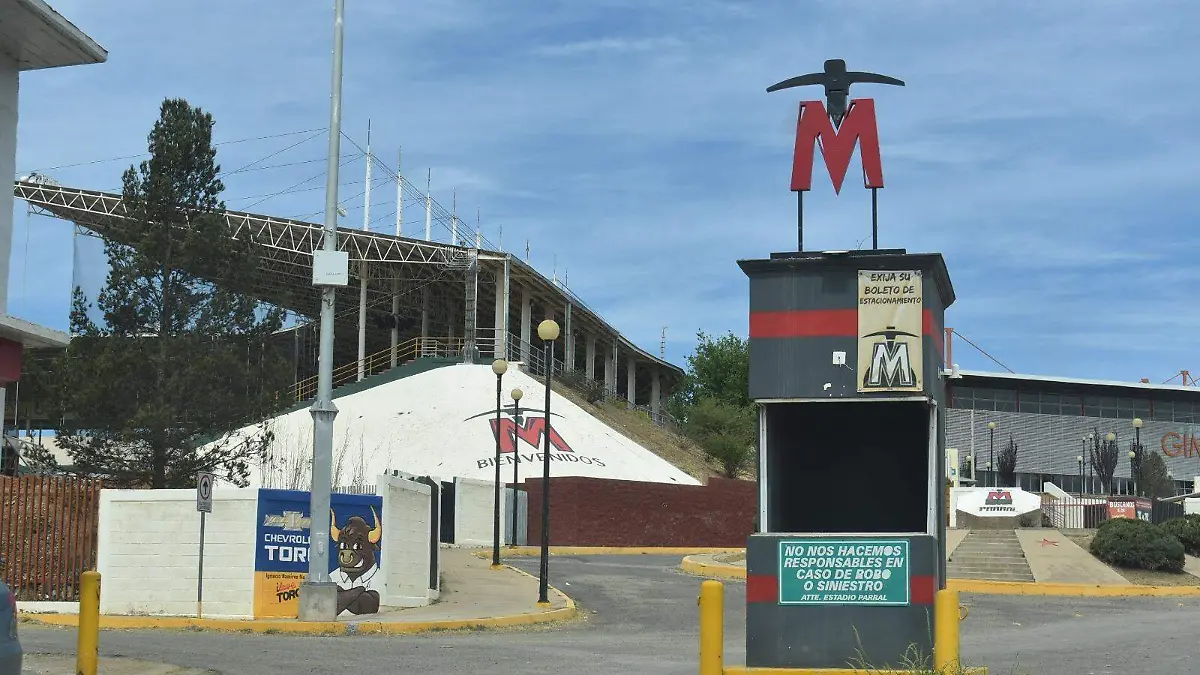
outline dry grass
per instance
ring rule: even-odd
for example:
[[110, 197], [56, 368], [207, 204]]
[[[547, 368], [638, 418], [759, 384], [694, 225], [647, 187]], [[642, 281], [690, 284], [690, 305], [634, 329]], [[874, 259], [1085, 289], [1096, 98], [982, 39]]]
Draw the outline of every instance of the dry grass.
[[[1187, 572], [1176, 573], [1164, 571], [1153, 571], [1120, 567], [1109, 565], [1110, 568], [1123, 577], [1131, 584], [1136, 585], [1159, 586], [1200, 586], [1200, 578]], [[1081, 547], [1086, 551], [1090, 551], [1090, 544], [1095, 532], [1078, 530], [1063, 533], [1066, 537]]]
[[720, 554], [714, 557], [717, 562], [727, 564], [731, 564], [744, 563], [746, 556], [746, 552], [738, 552], [736, 553]]
[[565, 384], [555, 381], [552, 386], [555, 392], [567, 398], [600, 421], [631, 439], [686, 473], [703, 482], [709, 477], [720, 475], [719, 471], [706, 457], [702, 450], [689, 440], [678, 434], [658, 426], [643, 412], [629, 409], [616, 402], [588, 403], [582, 395]]

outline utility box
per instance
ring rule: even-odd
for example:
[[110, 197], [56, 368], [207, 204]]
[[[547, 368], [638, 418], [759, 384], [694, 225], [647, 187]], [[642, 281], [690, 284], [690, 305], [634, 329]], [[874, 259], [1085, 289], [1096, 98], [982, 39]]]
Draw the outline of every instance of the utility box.
[[781, 253], [764, 260], [738, 261], [750, 283], [749, 394], [758, 406], [759, 529], [747, 543], [747, 666], [763, 668], [845, 668], [866, 658], [876, 667], [899, 666], [913, 648], [926, 657], [933, 654], [934, 593], [945, 586], [945, 495], [943, 315], [955, 298], [942, 255], [891, 250]]

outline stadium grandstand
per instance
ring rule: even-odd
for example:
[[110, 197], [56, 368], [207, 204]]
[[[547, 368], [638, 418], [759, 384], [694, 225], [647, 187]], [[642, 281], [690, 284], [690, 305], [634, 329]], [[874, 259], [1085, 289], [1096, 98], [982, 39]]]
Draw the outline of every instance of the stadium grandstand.
[[[351, 284], [337, 291], [335, 331], [334, 387], [356, 382], [419, 357], [460, 357], [467, 362], [488, 363], [501, 356], [535, 375], [545, 373], [543, 351], [532, 329], [543, 319], [554, 318], [563, 328], [553, 362], [556, 372], [571, 370], [603, 384], [604, 398], [620, 400], [663, 423], [666, 398], [682, 380], [683, 370], [632, 342], [556, 278], [547, 278], [525, 259], [499, 249], [404, 178], [367, 152], [367, 166], [383, 172], [380, 180], [397, 188], [395, 232], [372, 231], [369, 210], [362, 229], [338, 226], [338, 249], [349, 253]], [[310, 399], [315, 395], [319, 333], [319, 289], [312, 284], [313, 251], [321, 247], [321, 225], [303, 220], [230, 210], [223, 214], [231, 238], [252, 234], [259, 247], [262, 261], [254, 292], [259, 301], [288, 311], [290, 324], [276, 336], [292, 350], [296, 382], [288, 395], [293, 403]], [[73, 222], [78, 236], [106, 237], [117, 233], [125, 215], [121, 194], [63, 186], [43, 173], [30, 173], [15, 181], [15, 196], [28, 204], [31, 212]], [[26, 430], [54, 426], [36, 406], [25, 406], [16, 425]], [[423, 237], [402, 232], [404, 207], [419, 209], [424, 225]], [[448, 243], [433, 239], [434, 224], [451, 230]]]

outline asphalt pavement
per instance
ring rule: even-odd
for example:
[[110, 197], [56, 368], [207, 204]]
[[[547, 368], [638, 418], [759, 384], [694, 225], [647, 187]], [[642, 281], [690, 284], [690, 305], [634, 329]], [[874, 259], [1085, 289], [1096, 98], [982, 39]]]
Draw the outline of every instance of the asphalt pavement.
[[[107, 631], [101, 634], [101, 656], [124, 656], [214, 670], [226, 675], [248, 675], [358, 672], [383, 668], [385, 672], [449, 675], [487, 672], [622, 675], [632, 672], [671, 675], [696, 673], [698, 580], [677, 570], [679, 556], [554, 556], [550, 565], [552, 583], [576, 600], [584, 617], [561, 625], [497, 631], [471, 631], [404, 636], [301, 637], [184, 631]], [[1200, 653], [1193, 657], [1196, 625], [1200, 625], [1200, 600], [1151, 598], [1081, 599], [1046, 597], [963, 596], [971, 612], [963, 627], [963, 654], [972, 665], [988, 665], [994, 675], [1024, 674], [1163, 673], [1200, 675]], [[744, 584], [726, 581], [726, 660], [731, 664], [744, 662]], [[42, 628], [26, 623], [20, 628], [27, 652], [73, 654], [74, 630]], [[536, 575], [537, 559], [516, 559], [515, 564]]]

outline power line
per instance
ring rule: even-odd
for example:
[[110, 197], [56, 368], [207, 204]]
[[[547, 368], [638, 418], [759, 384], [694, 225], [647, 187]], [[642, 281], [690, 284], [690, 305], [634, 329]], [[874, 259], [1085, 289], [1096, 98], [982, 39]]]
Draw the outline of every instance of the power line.
[[963, 339], [966, 342], [985, 356], [1010, 373], [1014, 374], [1016, 373], [998, 360], [955, 329], [951, 328], [952, 333]]
[[[148, 156], [147, 152], [137, 154], [68, 164], [36, 169], [20, 172], [21, 174], [42, 173], [69, 168], [73, 168], [129, 159], [133, 159]], [[318, 128], [295, 131], [219, 142], [213, 144], [214, 146], [229, 145], [285, 137], [314, 132], [314, 131], [325, 132], [326, 128]]]

